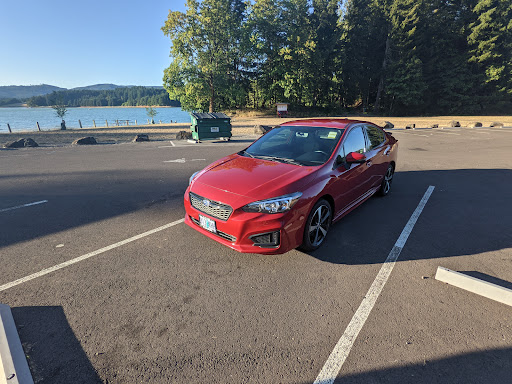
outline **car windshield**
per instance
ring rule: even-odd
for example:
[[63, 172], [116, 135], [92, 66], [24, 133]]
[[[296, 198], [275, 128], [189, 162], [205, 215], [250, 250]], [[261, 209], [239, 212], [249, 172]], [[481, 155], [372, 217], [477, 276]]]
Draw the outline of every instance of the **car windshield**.
[[343, 129], [320, 127], [298, 126], [284, 126], [274, 128], [263, 136], [244, 151], [239, 153], [245, 156], [300, 165], [314, 166], [323, 164], [330, 158], [343, 132]]

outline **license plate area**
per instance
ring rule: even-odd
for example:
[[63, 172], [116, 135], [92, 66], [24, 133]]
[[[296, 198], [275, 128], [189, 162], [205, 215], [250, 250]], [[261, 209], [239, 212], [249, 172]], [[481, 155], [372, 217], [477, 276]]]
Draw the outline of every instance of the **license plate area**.
[[216, 225], [215, 221], [209, 218], [199, 215], [199, 218], [200, 226], [205, 229], [213, 233], [217, 233]]

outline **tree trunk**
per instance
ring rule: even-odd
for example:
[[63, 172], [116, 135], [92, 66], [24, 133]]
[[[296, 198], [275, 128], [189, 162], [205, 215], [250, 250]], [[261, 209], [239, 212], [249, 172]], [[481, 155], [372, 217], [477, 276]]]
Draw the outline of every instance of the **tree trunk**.
[[389, 58], [390, 52], [390, 40], [389, 33], [386, 40], [386, 41], [384, 57], [382, 65], [380, 81], [379, 82], [376, 99], [374, 105], [374, 110], [377, 111], [381, 108], [380, 107], [381, 98], [384, 86], [384, 79], [386, 74], [386, 70]]
[[211, 94], [210, 96], [209, 107], [209, 113], [213, 113], [214, 111], [214, 107], [215, 91], [213, 81], [213, 76], [211, 76], [209, 82]]

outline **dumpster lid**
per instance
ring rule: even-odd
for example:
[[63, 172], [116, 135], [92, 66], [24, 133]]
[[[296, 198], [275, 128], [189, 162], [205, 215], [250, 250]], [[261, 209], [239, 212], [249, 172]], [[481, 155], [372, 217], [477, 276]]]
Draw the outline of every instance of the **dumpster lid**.
[[191, 112], [190, 115], [197, 119], [229, 119], [229, 118], [226, 114], [222, 113], [205, 113]]

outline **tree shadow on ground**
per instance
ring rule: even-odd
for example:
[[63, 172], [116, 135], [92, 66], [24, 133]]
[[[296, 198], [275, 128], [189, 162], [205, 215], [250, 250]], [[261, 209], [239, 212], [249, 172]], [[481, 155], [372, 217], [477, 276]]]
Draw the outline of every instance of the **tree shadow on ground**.
[[428, 360], [418, 364], [387, 368], [354, 374], [340, 376], [335, 380], [335, 384], [394, 384], [398, 383], [431, 384], [480, 384], [484, 383], [507, 384], [512, 381], [512, 348], [502, 348], [475, 352], [429, 361]]
[[512, 202], [510, 198], [512, 187], [512, 170], [504, 169], [464, 169], [462, 170], [443, 170], [396, 172], [391, 194], [386, 197], [372, 197], [345, 217], [333, 225], [324, 244], [310, 255], [323, 261], [340, 264], [367, 264], [382, 263], [393, 246], [429, 186], [433, 184], [435, 188], [407, 242], [406, 247], [414, 247], [414, 252], [404, 256], [400, 256], [400, 260], [426, 259], [453, 256], [471, 255], [504, 249], [512, 247]]

